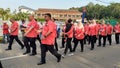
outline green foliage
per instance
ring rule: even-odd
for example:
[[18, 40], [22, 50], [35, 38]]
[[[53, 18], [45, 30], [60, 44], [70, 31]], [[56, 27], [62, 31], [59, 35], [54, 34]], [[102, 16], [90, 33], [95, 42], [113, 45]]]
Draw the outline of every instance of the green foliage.
[[[85, 6], [87, 10], [87, 19], [93, 18], [98, 19], [114, 19], [120, 22], [120, 19], [119, 21], [120, 17], [120, 3], [111, 3], [110, 5], [106, 6], [92, 3], [91, 1], [89, 4]], [[73, 7], [73, 9], [78, 9], [81, 13], [82, 11], [82, 7], [78, 8], [77, 6], [77, 8]], [[71, 7], [70, 9], [72, 9]]]
[[2, 20], [8, 20], [10, 16], [10, 8], [5, 9], [1, 8], [0, 9], [0, 18], [2, 18]]
[[37, 21], [42, 22], [46, 21], [42, 18], [41, 20], [41, 18], [37, 18]]
[[12, 19], [13, 18], [17, 20], [26, 20], [27, 19], [29, 14], [28, 13], [24, 13], [20, 12], [18, 13], [16, 13], [12, 15]]

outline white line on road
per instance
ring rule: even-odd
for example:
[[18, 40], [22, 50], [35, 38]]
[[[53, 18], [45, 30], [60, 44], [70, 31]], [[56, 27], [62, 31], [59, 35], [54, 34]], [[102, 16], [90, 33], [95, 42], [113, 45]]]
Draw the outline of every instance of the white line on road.
[[18, 55], [20, 56], [16, 56], [4, 58], [0, 59], [0, 61], [5, 60], [17, 58], [24, 57], [28, 55]]

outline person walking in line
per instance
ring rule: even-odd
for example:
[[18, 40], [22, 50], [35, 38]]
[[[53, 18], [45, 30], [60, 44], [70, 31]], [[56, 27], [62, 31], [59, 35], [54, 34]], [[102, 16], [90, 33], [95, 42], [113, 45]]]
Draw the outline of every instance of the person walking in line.
[[65, 25], [62, 26], [62, 46], [59, 48], [64, 48], [65, 46], [65, 41], [66, 43], [65, 37], [65, 33], [66, 25], [67, 21], [65, 21]]
[[22, 40], [24, 43], [24, 35], [26, 26], [25, 21], [26, 20], [22, 20], [22, 24], [20, 26], [21, 31], [22, 35]]
[[65, 33], [64, 33], [66, 41], [66, 46], [63, 54], [62, 57], [65, 57], [66, 53], [67, 54], [68, 48], [70, 51], [70, 53], [68, 55], [70, 56], [74, 55], [72, 52], [72, 47], [71, 43], [73, 36], [73, 31], [74, 27], [73, 26], [71, 18], [70, 20], [69, 18], [66, 24]]
[[57, 24], [55, 22], [55, 18], [50, 19], [54, 22], [56, 32], [54, 33], [56, 34], [55, 41], [54, 46], [55, 44], [55, 50], [58, 51], [58, 47], [57, 40]]
[[57, 62], [60, 62], [61, 60], [61, 55], [57, 53], [57, 52], [54, 48], [55, 39], [56, 35], [56, 28], [54, 23], [51, 19], [51, 14], [50, 13], [46, 13], [45, 15], [45, 19], [46, 21], [45, 26], [43, 26], [42, 34], [41, 43], [41, 61], [36, 65], [42, 65], [46, 63], [46, 52], [49, 51], [51, 51], [49, 52], [57, 58]]
[[110, 46], [112, 42], [112, 37], [113, 29], [112, 25], [108, 22], [107, 25], [107, 37], [109, 44]]
[[37, 37], [36, 39], [40, 42], [38, 43], [41, 44], [40, 33], [42, 33], [38, 31], [40, 30], [41, 32], [41, 27], [39, 23], [39, 21], [38, 23], [36, 18], [35, 20], [37, 23], [36, 27]]
[[24, 44], [26, 48], [26, 52], [22, 54], [24, 55], [29, 54], [31, 51], [31, 48], [29, 47], [32, 47], [32, 53], [30, 55], [30, 56], [34, 56], [37, 55], [36, 48], [36, 43], [35, 43], [37, 36], [37, 30], [36, 32], [37, 28], [37, 22], [35, 20], [33, 15], [30, 15], [29, 18], [30, 22], [27, 24], [27, 28], [25, 30], [24, 38], [25, 36], [24, 40], [25, 38], [24, 43]]
[[19, 40], [18, 35], [19, 26], [16, 20], [15, 22], [15, 19], [10, 19], [10, 21], [12, 24], [10, 30], [10, 39], [8, 47], [8, 49], [6, 49], [6, 51], [11, 50], [12, 50], [12, 45], [14, 40], [14, 38], [17, 42], [21, 47], [22, 50], [24, 47], [23, 43]]
[[81, 52], [85, 51], [84, 50], [84, 27], [82, 23], [83, 22], [79, 22], [77, 25], [76, 30], [75, 28], [75, 33], [74, 37], [75, 35], [74, 45], [73, 52], [75, 52], [78, 44], [78, 42], [80, 42], [81, 48]]
[[91, 46], [91, 50], [95, 49], [94, 48], [95, 43], [96, 39], [97, 28], [96, 25], [95, 20], [92, 20], [91, 24], [89, 26], [89, 33]]
[[3, 43], [5, 43], [6, 42], [5, 40], [7, 37], [7, 41], [8, 43], [9, 41], [9, 27], [7, 23], [5, 22], [4, 21], [3, 28]]
[[101, 45], [101, 40], [103, 37], [103, 47], [107, 46], [106, 45], [106, 41], [107, 33], [107, 27], [104, 20], [103, 19], [101, 26], [100, 24], [99, 35], [99, 43], [98, 47], [102, 46]]
[[85, 33], [84, 43], [85, 45], [88, 41], [89, 43], [89, 30], [88, 32], [89, 28], [89, 23], [87, 22], [85, 22], [84, 27], [84, 32], [85, 30], [84, 35]]
[[119, 25], [118, 21], [114, 27], [115, 37], [116, 44], [119, 44], [119, 40], [120, 32], [120, 23]]

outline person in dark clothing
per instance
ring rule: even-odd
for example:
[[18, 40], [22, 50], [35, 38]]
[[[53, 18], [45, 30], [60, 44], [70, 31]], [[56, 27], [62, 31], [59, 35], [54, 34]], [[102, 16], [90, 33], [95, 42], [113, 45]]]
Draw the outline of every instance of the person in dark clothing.
[[70, 55], [69, 53], [70, 56], [73, 55], [72, 51], [72, 47], [71, 43], [73, 36], [73, 28], [74, 30], [73, 25], [72, 23], [71, 25], [72, 21], [71, 19], [68, 19], [68, 23], [66, 25], [65, 31], [64, 35], [65, 33], [66, 44], [65, 51], [64, 49], [64, 54], [61, 56], [63, 57], [67, 54], [68, 48], [70, 51]]

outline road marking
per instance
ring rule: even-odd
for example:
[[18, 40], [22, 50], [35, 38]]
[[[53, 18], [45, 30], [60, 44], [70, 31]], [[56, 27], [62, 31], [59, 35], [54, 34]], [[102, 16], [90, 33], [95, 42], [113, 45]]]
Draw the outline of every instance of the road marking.
[[5, 60], [17, 58], [24, 57], [28, 55], [18, 55], [20, 56], [16, 56], [4, 58], [0, 59], [0, 61]]

